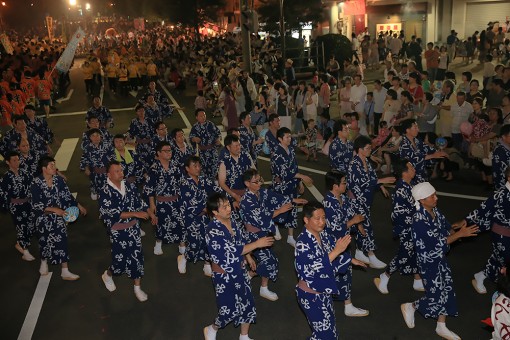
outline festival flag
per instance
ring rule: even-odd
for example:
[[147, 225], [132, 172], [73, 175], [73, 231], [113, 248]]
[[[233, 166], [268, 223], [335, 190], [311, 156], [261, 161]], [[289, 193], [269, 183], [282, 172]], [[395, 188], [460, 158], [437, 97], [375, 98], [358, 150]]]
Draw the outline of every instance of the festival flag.
[[53, 40], [53, 18], [50, 16], [46, 16], [46, 25], [47, 27], [49, 40], [52, 42]]
[[8, 36], [5, 34], [1, 34], [0, 37], [0, 41], [4, 48], [7, 54], [13, 55], [14, 50]]
[[85, 36], [85, 32], [80, 27], [73, 36], [71, 40], [62, 54], [57, 63], [55, 67], [57, 69], [61, 72], [64, 73], [68, 71], [71, 65], [74, 58], [77, 47], [80, 42]]

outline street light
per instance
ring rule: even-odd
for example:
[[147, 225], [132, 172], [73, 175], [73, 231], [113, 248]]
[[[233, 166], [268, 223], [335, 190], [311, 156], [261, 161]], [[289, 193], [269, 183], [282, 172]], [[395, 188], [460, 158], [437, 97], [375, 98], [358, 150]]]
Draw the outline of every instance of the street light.
[[91, 6], [90, 3], [86, 3], [85, 8], [86, 10], [90, 11], [91, 10]]
[[72, 6], [76, 6], [77, 2], [77, 0], [69, 0], [69, 5]]

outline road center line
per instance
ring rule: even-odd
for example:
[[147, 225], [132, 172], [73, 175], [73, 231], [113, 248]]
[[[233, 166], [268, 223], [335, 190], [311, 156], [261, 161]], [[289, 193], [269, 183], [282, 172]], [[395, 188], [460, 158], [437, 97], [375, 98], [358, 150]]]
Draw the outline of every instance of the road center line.
[[[52, 112], [51, 117], [57, 117], [72, 116], [83, 115], [83, 116], [86, 114], [87, 110], [83, 110], [83, 111], [70, 112], [64, 113], [53, 113]], [[127, 111], [131, 111], [134, 110], [134, 107], [130, 107], [126, 108], [118, 108], [110, 109], [111, 112]]]
[[[164, 84], [159, 80], [158, 79], [158, 83], [168, 97], [176, 107], [180, 107], [176, 100], [166, 88]], [[190, 129], [191, 129], [192, 126], [188, 119], [184, 113], [184, 111], [180, 109], [176, 109], [179, 113], [187, 128]]]
[[70, 89], [66, 97], [65, 98], [61, 98], [56, 100], [58, 104], [59, 103], [60, 104], [65, 101], [68, 101], [71, 97], [74, 91], [74, 89]]
[[[465, 199], [483, 201], [487, 199], [487, 197], [480, 196], [466, 195], [453, 193], [441, 192], [436, 192], [437, 195], [440, 196], [448, 197]], [[299, 169], [305, 171], [319, 174], [324, 176], [327, 172], [323, 171], [306, 167], [299, 165]], [[307, 187], [316, 198], [318, 193], [321, 197], [322, 196], [315, 186], [311, 186], [313, 187]], [[265, 161], [270, 162], [270, 159], [266, 157], [259, 156], [258, 159]], [[389, 187], [393, 187], [395, 186], [389, 185], [386, 186]], [[316, 191], [315, 195], [312, 190]]]
[[55, 162], [57, 166], [60, 171], [65, 171], [67, 170], [73, 154], [75, 150], [79, 140], [79, 138], [67, 138], [62, 141], [62, 143], [55, 156]]
[[52, 275], [52, 272], [49, 272], [48, 275], [41, 276], [37, 285], [35, 292], [25, 319], [22, 327], [17, 340], [27, 340], [31, 339], [43, 304], [46, 293], [47, 292]]

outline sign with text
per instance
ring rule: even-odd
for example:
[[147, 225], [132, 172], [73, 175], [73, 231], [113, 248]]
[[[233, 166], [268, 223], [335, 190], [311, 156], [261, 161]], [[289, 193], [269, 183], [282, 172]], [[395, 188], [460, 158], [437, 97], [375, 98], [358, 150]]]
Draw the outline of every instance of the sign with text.
[[377, 24], [376, 27], [376, 33], [377, 35], [381, 32], [385, 33], [386, 31], [390, 31], [390, 30], [397, 33], [401, 31], [402, 29], [402, 23], [387, 23], [383, 24]]

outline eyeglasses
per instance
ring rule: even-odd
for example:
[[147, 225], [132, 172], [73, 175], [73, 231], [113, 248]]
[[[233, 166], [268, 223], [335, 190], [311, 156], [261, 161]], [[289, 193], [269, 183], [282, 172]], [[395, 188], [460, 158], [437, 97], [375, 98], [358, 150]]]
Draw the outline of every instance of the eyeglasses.
[[259, 178], [261, 179], [255, 180], [250, 181], [250, 183], [255, 184], [261, 184], [263, 183], [263, 179]]
[[170, 153], [173, 151], [170, 149], [162, 149], [161, 152], [166, 152]]
[[163, 130], [167, 130], [167, 127], [162, 127], [157, 129], [160, 131]]

